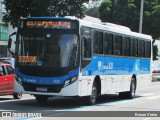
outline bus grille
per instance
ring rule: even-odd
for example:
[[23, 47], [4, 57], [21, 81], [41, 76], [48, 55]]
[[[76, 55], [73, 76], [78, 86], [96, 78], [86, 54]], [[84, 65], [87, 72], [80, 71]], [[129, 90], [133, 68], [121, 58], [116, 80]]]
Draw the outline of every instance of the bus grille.
[[[38, 92], [50, 92], [59, 93], [63, 87], [63, 85], [45, 85], [33, 84], [23, 83], [23, 87], [25, 91]], [[37, 91], [37, 88], [47, 88], [47, 91]]]

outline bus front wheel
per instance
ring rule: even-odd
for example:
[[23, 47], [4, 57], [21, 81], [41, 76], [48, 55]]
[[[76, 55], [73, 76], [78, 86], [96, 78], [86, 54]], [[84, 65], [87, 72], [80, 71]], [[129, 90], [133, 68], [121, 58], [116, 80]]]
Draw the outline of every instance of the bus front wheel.
[[96, 103], [97, 99], [97, 93], [98, 95], [97, 88], [97, 83], [94, 81], [92, 88], [92, 90], [91, 95], [86, 98], [87, 100], [86, 99], [87, 104], [92, 105]]

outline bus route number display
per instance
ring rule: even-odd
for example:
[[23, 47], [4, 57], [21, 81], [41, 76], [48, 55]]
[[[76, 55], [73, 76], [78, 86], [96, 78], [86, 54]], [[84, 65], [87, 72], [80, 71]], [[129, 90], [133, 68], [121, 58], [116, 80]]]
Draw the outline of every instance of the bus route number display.
[[26, 27], [29, 28], [50, 28], [65, 29], [71, 29], [71, 22], [67, 21], [26, 21]]
[[37, 61], [36, 56], [19, 56], [18, 58], [18, 62], [28, 62], [32, 63]]

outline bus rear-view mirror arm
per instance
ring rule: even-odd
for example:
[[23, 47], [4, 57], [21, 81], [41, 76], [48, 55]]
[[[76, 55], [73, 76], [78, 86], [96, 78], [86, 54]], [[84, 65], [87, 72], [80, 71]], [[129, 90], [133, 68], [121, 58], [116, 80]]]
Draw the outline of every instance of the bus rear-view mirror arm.
[[11, 51], [12, 40], [11, 36], [17, 35], [15, 34], [18, 32], [16, 32], [12, 33], [9, 37], [8, 44], [8, 51], [14, 56], [15, 53]]

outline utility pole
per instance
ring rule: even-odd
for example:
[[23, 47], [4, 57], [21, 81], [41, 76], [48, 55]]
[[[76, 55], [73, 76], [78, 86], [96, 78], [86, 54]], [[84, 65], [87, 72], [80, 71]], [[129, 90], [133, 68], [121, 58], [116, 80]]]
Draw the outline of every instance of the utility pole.
[[142, 33], [142, 29], [143, 19], [143, 12], [144, 0], [141, 0], [141, 4], [140, 13], [140, 18], [139, 29], [139, 33]]

